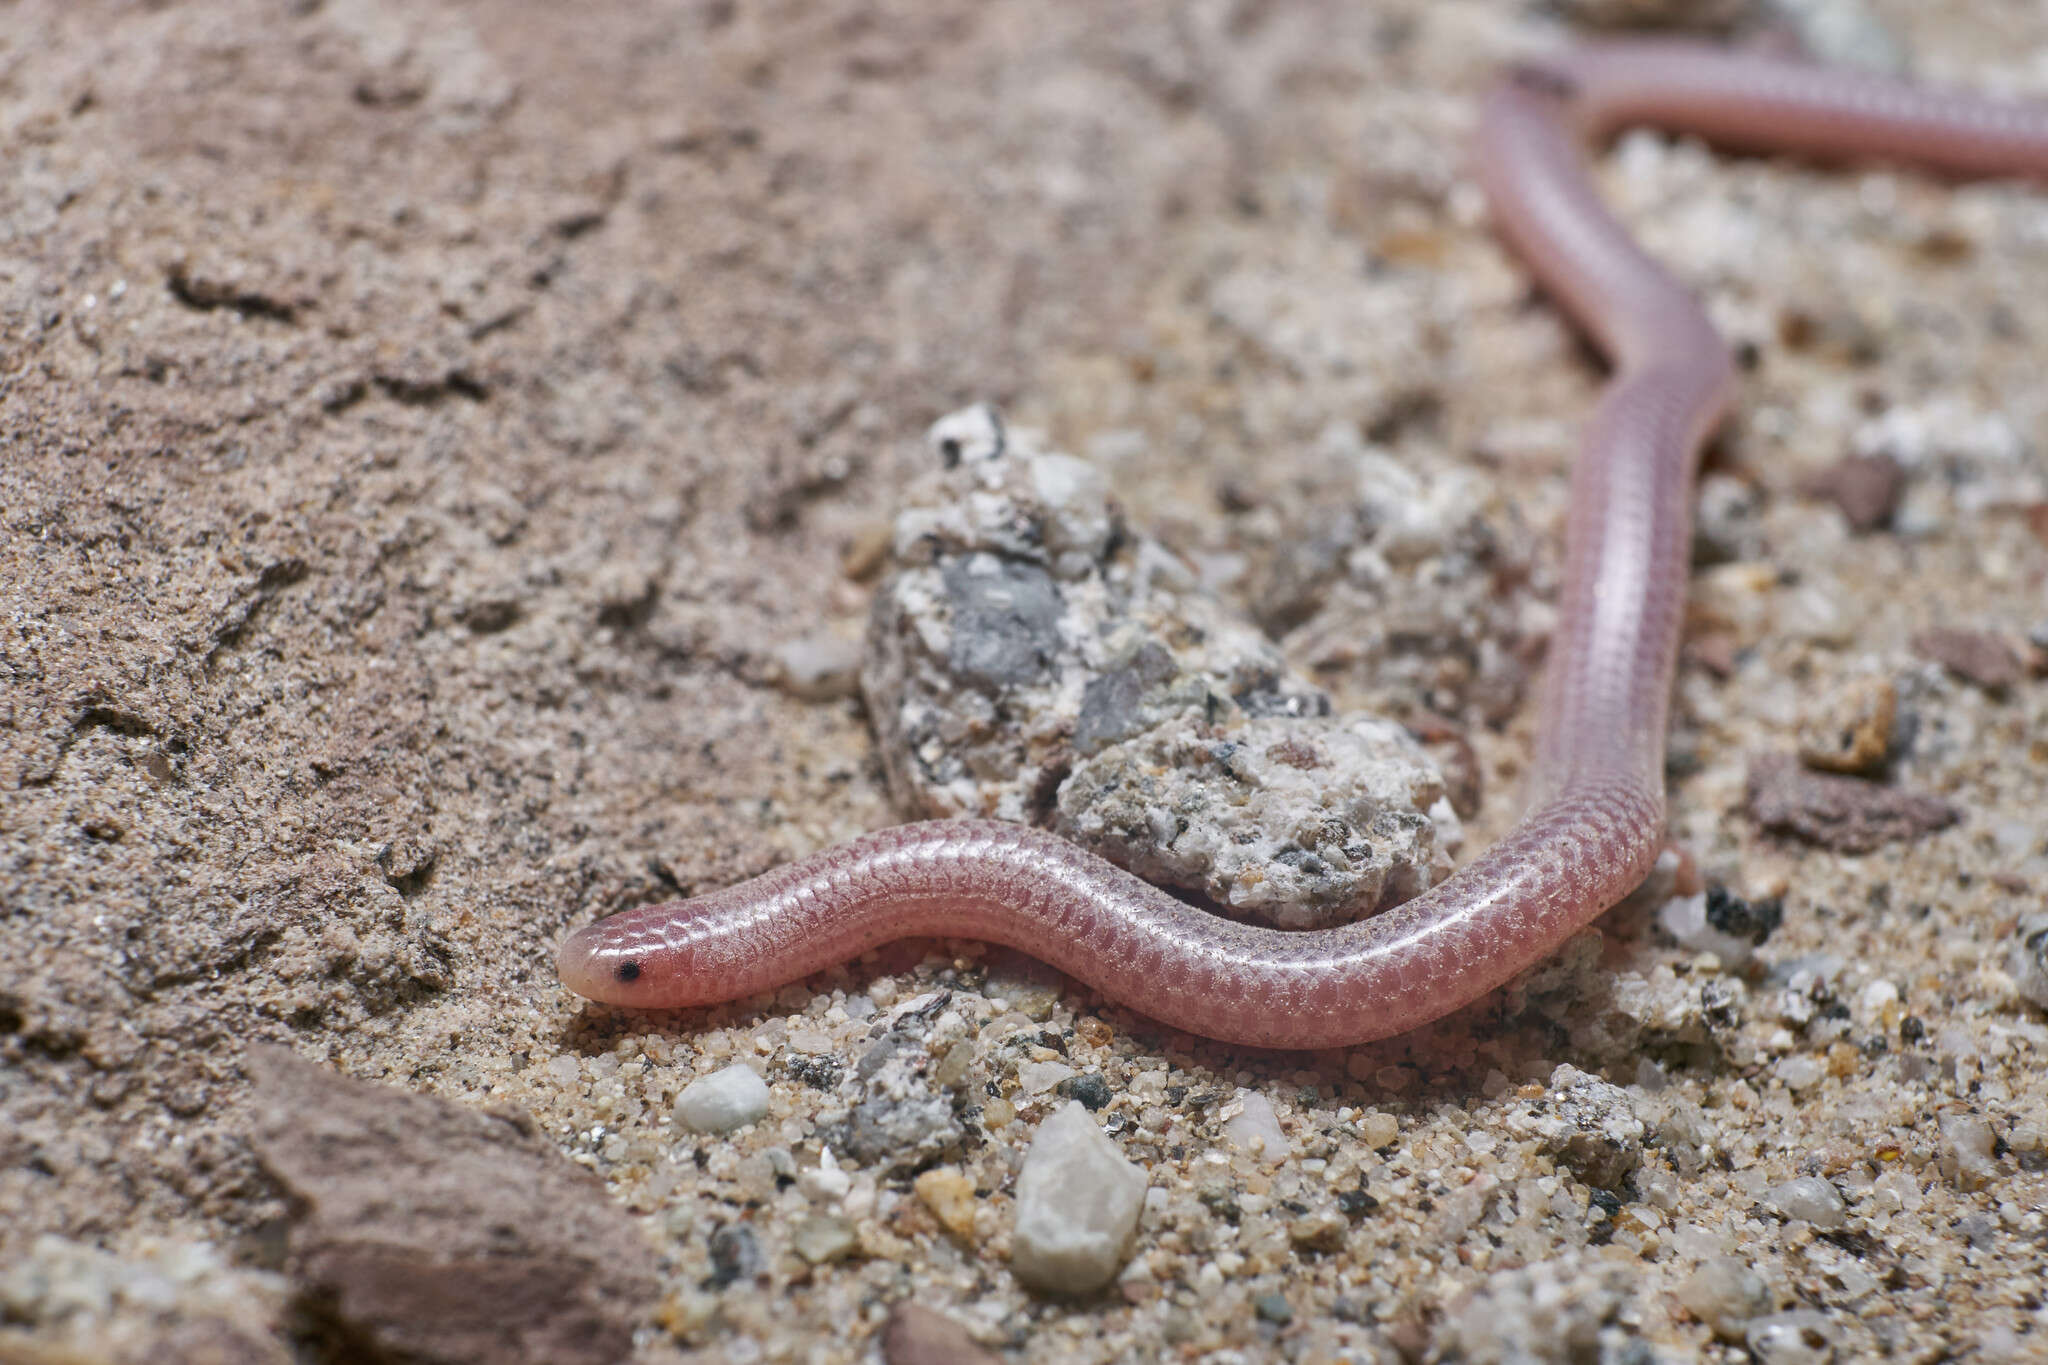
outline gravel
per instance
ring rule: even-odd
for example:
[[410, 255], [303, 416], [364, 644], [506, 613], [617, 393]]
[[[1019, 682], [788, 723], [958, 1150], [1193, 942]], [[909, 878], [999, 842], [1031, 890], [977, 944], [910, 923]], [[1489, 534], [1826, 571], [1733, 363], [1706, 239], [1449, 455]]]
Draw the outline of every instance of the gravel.
[[676, 1101], [676, 1115], [687, 1128], [698, 1133], [724, 1133], [758, 1121], [768, 1113], [770, 1099], [769, 1088], [759, 1074], [746, 1064], [736, 1064], [690, 1081]]

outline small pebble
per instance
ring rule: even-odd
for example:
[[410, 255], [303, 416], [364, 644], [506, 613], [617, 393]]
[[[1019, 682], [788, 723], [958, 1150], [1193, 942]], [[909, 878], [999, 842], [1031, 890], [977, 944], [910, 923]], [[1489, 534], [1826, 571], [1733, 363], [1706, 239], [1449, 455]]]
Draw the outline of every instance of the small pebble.
[[715, 1073], [693, 1079], [676, 1101], [676, 1116], [690, 1131], [702, 1133], [723, 1133], [759, 1120], [767, 1114], [769, 1106], [769, 1090], [764, 1080], [746, 1064], [735, 1064]]
[[1235, 1149], [1274, 1164], [1286, 1160], [1291, 1151], [1270, 1101], [1261, 1093], [1241, 1088], [1235, 1098], [1240, 1111], [1225, 1121], [1222, 1130], [1223, 1139]]
[[1993, 694], [2003, 693], [2021, 678], [2023, 670], [2019, 655], [2003, 637], [1993, 632], [1934, 627], [1916, 635], [1912, 643], [1916, 652], [1943, 665], [1951, 673]]
[[1776, 1067], [1776, 1073], [1785, 1086], [1796, 1093], [1809, 1089], [1820, 1082], [1828, 1072], [1827, 1064], [1821, 1059], [1808, 1054], [1796, 1054], [1780, 1060]]
[[679, 1340], [685, 1340], [708, 1323], [717, 1311], [718, 1301], [715, 1296], [692, 1289], [678, 1289], [664, 1298], [656, 1309], [655, 1323]]
[[1326, 1208], [1299, 1218], [1289, 1225], [1288, 1234], [1290, 1242], [1297, 1247], [1319, 1252], [1334, 1252], [1342, 1248], [1349, 1225], [1348, 1219], [1336, 1208]]
[[1285, 1296], [1277, 1292], [1270, 1292], [1257, 1296], [1254, 1300], [1254, 1310], [1260, 1319], [1282, 1326], [1288, 1325], [1294, 1319], [1291, 1306]]
[[892, 1308], [882, 1334], [882, 1357], [887, 1365], [1000, 1365], [1000, 1360], [975, 1342], [964, 1326], [949, 1316], [904, 1299], [897, 1302]]
[[1770, 1190], [1765, 1197], [1766, 1204], [1788, 1220], [1803, 1220], [1823, 1231], [1839, 1230], [1847, 1224], [1846, 1205], [1841, 1195], [1830, 1182], [1819, 1177], [1807, 1176], [1788, 1181]]
[[1676, 1290], [1680, 1304], [1724, 1341], [1743, 1341], [1746, 1324], [1775, 1307], [1775, 1300], [1766, 1282], [1744, 1259], [1733, 1256], [1715, 1256], [1705, 1261]]
[[2044, 1010], [2048, 1010], [2048, 915], [2036, 914], [2023, 918], [2015, 930], [2011, 948], [2008, 954], [2007, 972], [2014, 984], [2013, 989], [2019, 997]]
[[1889, 678], [1858, 678], [1828, 696], [1816, 710], [1805, 715], [1798, 736], [1798, 756], [1807, 766], [1837, 772], [1869, 774], [1881, 769], [1888, 758], [1897, 714], [1897, 692]]
[[1626, 1090], [1568, 1065], [1559, 1065], [1552, 1073], [1542, 1097], [1518, 1102], [1503, 1111], [1502, 1126], [1511, 1137], [1533, 1141], [1590, 1184], [1606, 1192], [1618, 1188], [1641, 1163], [1647, 1126], [1636, 1114]]
[[821, 1149], [818, 1167], [800, 1172], [797, 1179], [799, 1188], [806, 1197], [816, 1202], [828, 1202], [844, 1198], [851, 1189], [851, 1178], [839, 1165], [830, 1146]]
[[1114, 1096], [1108, 1082], [1098, 1073], [1087, 1073], [1069, 1078], [1056, 1088], [1061, 1095], [1078, 1101], [1091, 1111], [1098, 1111], [1105, 1107]]
[[722, 1226], [713, 1231], [708, 1240], [712, 1272], [709, 1285], [714, 1288], [724, 1288], [738, 1281], [751, 1278], [765, 1269], [765, 1261], [752, 1230], [744, 1224], [733, 1223]]
[[1027, 1153], [1016, 1186], [1016, 1219], [1011, 1256], [1012, 1270], [1027, 1286], [1051, 1294], [1084, 1295], [1101, 1288], [1115, 1277], [1131, 1244], [1145, 1197], [1147, 1175], [1122, 1155], [1081, 1104], [1071, 1101], [1042, 1123]]
[[777, 682], [785, 692], [800, 699], [817, 701], [834, 700], [852, 696], [858, 691], [861, 647], [859, 642], [830, 635], [814, 635], [786, 642], [772, 652]]
[[1041, 1094], [1051, 1090], [1076, 1074], [1073, 1068], [1061, 1062], [1024, 1062], [1016, 1069], [1021, 1093], [1026, 1096]]
[[1808, 771], [1790, 754], [1760, 754], [1750, 761], [1746, 794], [1748, 812], [1760, 827], [1770, 832], [1790, 835], [1841, 852], [1868, 853], [1888, 842], [1915, 839], [1953, 824], [1961, 817], [1957, 809], [1939, 798], [1858, 778]]
[[1998, 1175], [1998, 1164], [1994, 1155], [1995, 1137], [1991, 1124], [1976, 1114], [1943, 1115], [1940, 1122], [1942, 1141], [1941, 1166], [1943, 1173], [1958, 1189], [1969, 1191], [1982, 1188]]
[[1824, 1314], [1810, 1310], [1796, 1310], [1755, 1319], [1749, 1323], [1743, 1338], [1758, 1365], [1829, 1365], [1835, 1358], [1834, 1332]]
[[956, 1168], [940, 1166], [924, 1172], [916, 1178], [914, 1189], [919, 1198], [951, 1233], [964, 1241], [973, 1241], [976, 1202], [973, 1182]]
[[942, 1089], [953, 1089], [964, 1083], [967, 1078], [975, 1056], [975, 1049], [973, 1044], [964, 1040], [955, 1044], [947, 1051], [933, 1071], [933, 1082]]
[[1692, 953], [1711, 953], [1719, 962], [1738, 971], [1754, 957], [1754, 944], [1749, 936], [1724, 931], [1711, 922], [1708, 913], [1710, 891], [1693, 896], [1675, 897], [1665, 903], [1658, 913], [1658, 924], [1685, 950]]
[[830, 1214], [811, 1214], [800, 1220], [791, 1234], [791, 1245], [802, 1258], [813, 1265], [842, 1259], [852, 1252], [858, 1240], [854, 1226], [846, 1218]]
[[1835, 504], [1853, 531], [1863, 534], [1890, 525], [1905, 487], [1905, 472], [1889, 455], [1851, 455], [1804, 481], [1800, 491]]

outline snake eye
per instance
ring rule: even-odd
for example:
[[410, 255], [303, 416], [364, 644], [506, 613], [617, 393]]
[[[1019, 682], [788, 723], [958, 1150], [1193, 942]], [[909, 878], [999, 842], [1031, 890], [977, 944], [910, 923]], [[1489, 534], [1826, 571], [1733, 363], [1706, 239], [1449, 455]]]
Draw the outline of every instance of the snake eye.
[[641, 974], [641, 966], [636, 960], [628, 960], [618, 965], [615, 971], [616, 979], [622, 983], [630, 983], [637, 980]]

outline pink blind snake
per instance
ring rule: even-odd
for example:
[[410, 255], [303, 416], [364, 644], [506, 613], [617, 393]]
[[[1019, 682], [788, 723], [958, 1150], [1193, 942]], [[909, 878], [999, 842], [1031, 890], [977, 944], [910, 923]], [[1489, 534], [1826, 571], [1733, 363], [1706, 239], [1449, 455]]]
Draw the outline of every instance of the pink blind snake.
[[1405, 1032], [1468, 1004], [1541, 960], [1640, 883], [1662, 846], [1665, 735], [1690, 555], [1690, 500], [1699, 452], [1732, 403], [1736, 378], [1727, 348], [1690, 292], [1642, 252], [1595, 197], [1579, 146], [1638, 122], [1693, 133], [1734, 149], [1905, 163], [1952, 175], [2048, 177], [2048, 107], [1920, 88], [1887, 78], [1677, 41], [1618, 41], [1580, 48], [1518, 69], [1487, 95], [1478, 126], [1476, 167], [1499, 232], [1609, 360], [1613, 373], [1589, 422], [1571, 478], [1565, 578], [1543, 686], [1529, 810], [1501, 841], [1433, 890], [1373, 918], [1334, 929], [1294, 932], [1240, 924], [1194, 908], [1049, 832], [972, 819], [911, 824], [862, 836], [721, 891], [624, 912], [572, 931], [558, 952], [562, 982], [594, 1001], [663, 1009], [736, 999], [799, 979], [892, 939], [914, 936], [978, 938], [1019, 948], [1138, 1012], [1188, 1033], [1271, 1049], [1346, 1046]]

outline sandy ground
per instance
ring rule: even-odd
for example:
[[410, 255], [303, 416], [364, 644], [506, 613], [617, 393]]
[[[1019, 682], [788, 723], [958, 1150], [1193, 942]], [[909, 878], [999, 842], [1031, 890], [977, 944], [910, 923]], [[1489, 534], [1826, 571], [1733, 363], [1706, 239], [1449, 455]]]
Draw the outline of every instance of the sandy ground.
[[[857, 698], [796, 696], [785, 649], [859, 638], [873, 547], [938, 415], [984, 398], [1106, 469], [1135, 522], [1208, 566], [1241, 608], [1330, 475], [1333, 430], [1431, 473], [1468, 469], [1553, 548], [1572, 436], [1600, 373], [1492, 239], [1459, 154], [1479, 89], [1504, 56], [1565, 37], [1555, 15], [1513, 3], [600, 5], [29, 1], [0, 20], [0, 412], [0, 1359], [132, 1359], [185, 1332], [260, 1361], [399, 1351], [409, 1339], [322, 1276], [319, 1164], [297, 1160], [277, 1107], [318, 1091], [251, 1080], [257, 1040], [397, 1090], [530, 1113], [532, 1130], [603, 1180], [535, 1185], [633, 1225], [648, 1287], [609, 1320], [643, 1359], [860, 1360], [892, 1301], [916, 1298], [1013, 1360], [1496, 1359], [2047, 1359], [2048, 1022], [2019, 992], [2021, 925], [2048, 887], [2048, 685], [2026, 667], [2048, 643], [2048, 198], [2026, 188], [1733, 160], [1654, 136], [1626, 138], [1601, 171], [1622, 214], [1704, 294], [1746, 359], [1742, 413], [1717, 450], [1674, 744], [1672, 829], [1712, 881], [1785, 912], [1752, 964], [1712, 960], [1625, 916], [1566, 971], [1419, 1034], [1346, 1055], [1251, 1056], [1169, 1034], [1001, 953], [916, 944], [763, 1000], [652, 1021], [584, 1007], [554, 982], [552, 944], [591, 916], [724, 883], [893, 818]], [[1154, 1188], [1123, 1280], [1078, 1304], [1025, 1293], [1005, 1265], [1015, 1173], [1032, 1129], [1058, 1102], [1046, 1063], [1107, 1082], [1099, 1118]], [[1786, 751], [1861, 678], [1889, 680], [1900, 703], [1887, 784], [1947, 800], [1954, 826], [1854, 855], [1761, 831], [1745, 810], [1750, 755]], [[953, 992], [926, 1045], [972, 1043], [952, 1084], [959, 1135], [904, 1166], [886, 1148], [819, 1180], [883, 1021], [937, 989]], [[2048, 12], [2032, 4], [1882, 2], [1868, 17], [1923, 77], [2048, 95]], [[768, 1117], [733, 1136], [691, 1136], [670, 1115], [685, 1083], [743, 1057], [772, 1083]], [[1850, 453], [1889, 455], [1906, 475], [1890, 527], [1859, 534], [1806, 482]], [[1459, 714], [1486, 776], [1480, 840], [1511, 818], [1528, 718]], [[2023, 665], [2003, 687], [1973, 684], [1913, 644], [1935, 626], [1995, 634]], [[1571, 1137], [1592, 1092], [1620, 1150], [1590, 1161]], [[1248, 1099], [1275, 1112], [1284, 1151], [1233, 1145]], [[917, 1170], [958, 1171], [971, 1211], [949, 1223]], [[1322, 670], [1341, 704], [1371, 684]], [[1727, 1288], [1730, 1253], [1759, 1278]]]

